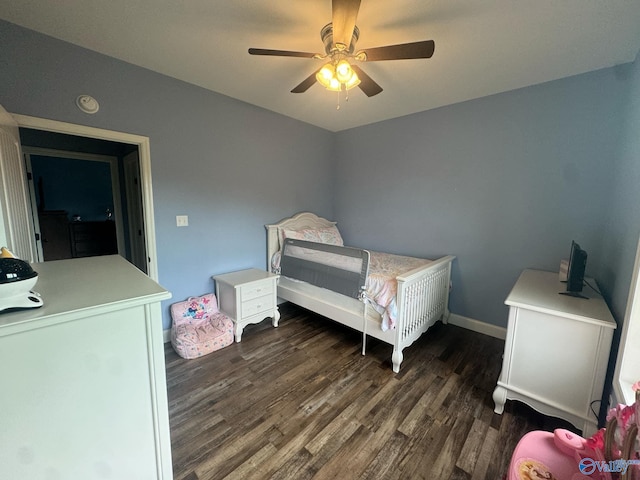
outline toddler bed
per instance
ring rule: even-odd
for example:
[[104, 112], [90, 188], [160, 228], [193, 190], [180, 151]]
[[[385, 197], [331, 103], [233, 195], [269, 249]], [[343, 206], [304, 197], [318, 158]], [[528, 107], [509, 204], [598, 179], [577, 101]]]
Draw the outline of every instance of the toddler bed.
[[451, 266], [454, 256], [446, 256], [436, 260], [421, 259], [369, 251], [345, 246], [335, 223], [307, 211], [267, 226], [267, 261], [272, 270], [279, 268], [278, 297], [362, 332], [364, 355], [367, 334], [393, 346], [392, 363], [394, 372], [399, 372], [403, 357], [402, 351], [416, 340], [439, 319], [446, 323], [449, 314], [448, 306]]

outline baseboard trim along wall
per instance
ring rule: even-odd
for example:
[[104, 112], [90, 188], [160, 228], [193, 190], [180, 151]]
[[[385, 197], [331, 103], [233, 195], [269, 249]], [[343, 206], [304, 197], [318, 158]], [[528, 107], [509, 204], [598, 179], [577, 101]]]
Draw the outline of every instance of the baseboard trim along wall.
[[[506, 328], [494, 325], [467, 317], [462, 316], [457, 314], [451, 313], [448, 319], [448, 323], [479, 333], [504, 340], [506, 339]], [[170, 329], [167, 329], [163, 331], [164, 343], [170, 342], [170, 337], [171, 333]]]
[[448, 319], [448, 323], [454, 325], [482, 334], [505, 340], [507, 331], [506, 328], [494, 325], [457, 314], [451, 313]]

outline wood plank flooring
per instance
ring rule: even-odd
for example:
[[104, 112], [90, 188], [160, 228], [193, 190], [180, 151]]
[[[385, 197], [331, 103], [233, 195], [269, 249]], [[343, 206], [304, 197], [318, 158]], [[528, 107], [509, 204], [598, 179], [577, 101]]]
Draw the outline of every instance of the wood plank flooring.
[[194, 361], [179, 358], [169, 345], [165, 345], [174, 472], [175, 480], [261, 479], [358, 479], [501, 480], [506, 471], [512, 450], [524, 433], [535, 429], [572, 428], [563, 421], [545, 417], [517, 402], [508, 402], [504, 415], [494, 415], [491, 395], [499, 374], [504, 341], [439, 323], [406, 350], [400, 374], [391, 372], [391, 346], [369, 338], [367, 356], [361, 356], [361, 334], [290, 304], [281, 305], [280, 327], [274, 329], [268, 320], [244, 329], [242, 341]]

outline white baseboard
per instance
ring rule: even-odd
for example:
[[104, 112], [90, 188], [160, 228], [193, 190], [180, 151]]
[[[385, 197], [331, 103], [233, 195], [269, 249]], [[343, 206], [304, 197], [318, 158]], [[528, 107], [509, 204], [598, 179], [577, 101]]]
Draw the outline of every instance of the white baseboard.
[[[506, 339], [506, 328], [494, 325], [467, 317], [452, 313], [450, 313], [447, 324], [448, 323], [476, 332], [487, 335], [504, 340]], [[163, 331], [163, 337], [164, 343], [170, 343], [171, 329], [167, 329]]]
[[448, 323], [454, 325], [476, 332], [497, 338], [504, 340], [506, 339], [506, 328], [486, 323], [478, 320], [452, 313], [448, 317]]
[[[447, 324], [448, 323], [476, 332], [487, 335], [504, 340], [506, 339], [506, 328], [494, 325], [467, 317], [452, 313], [450, 313]], [[167, 329], [163, 331], [163, 337], [164, 343], [170, 343], [171, 329]]]

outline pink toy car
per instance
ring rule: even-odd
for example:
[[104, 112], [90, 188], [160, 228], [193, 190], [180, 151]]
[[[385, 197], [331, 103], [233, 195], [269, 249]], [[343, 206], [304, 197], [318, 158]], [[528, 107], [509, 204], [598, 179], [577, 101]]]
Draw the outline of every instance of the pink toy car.
[[529, 432], [522, 438], [514, 450], [507, 475], [507, 480], [640, 480], [640, 437], [638, 433], [640, 422], [640, 382], [633, 385], [636, 392], [636, 402], [630, 406], [619, 405], [608, 412], [606, 426], [587, 440], [565, 429], [557, 429], [553, 433], [542, 431]]

